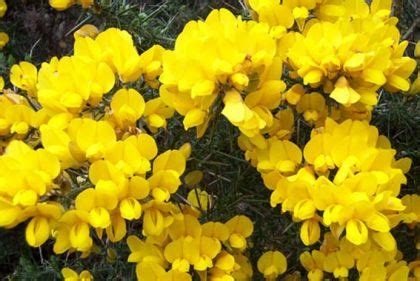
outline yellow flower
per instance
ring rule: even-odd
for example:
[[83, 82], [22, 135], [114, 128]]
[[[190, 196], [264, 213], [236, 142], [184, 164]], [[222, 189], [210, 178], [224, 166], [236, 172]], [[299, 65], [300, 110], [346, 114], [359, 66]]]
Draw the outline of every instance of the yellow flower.
[[142, 72], [146, 83], [153, 88], [159, 88], [159, 83], [157, 79], [162, 72], [162, 56], [165, 50], [162, 46], [158, 45], [153, 45], [153, 46], [141, 54], [139, 59], [139, 63], [142, 68]]
[[162, 266], [162, 267], [166, 265], [165, 259], [161, 250], [158, 246], [141, 240], [136, 236], [130, 235], [127, 239], [127, 243], [129, 247], [131, 252], [128, 258], [128, 262], [145, 263], [151, 263], [156, 264]]
[[177, 207], [170, 203], [161, 202], [152, 200], [143, 205], [144, 216], [143, 217], [143, 231], [146, 236], [157, 236], [161, 235], [165, 228], [166, 228], [172, 224], [174, 220], [172, 214], [176, 213], [176, 209]]
[[303, 95], [298, 102], [296, 107], [296, 111], [303, 114], [304, 119], [308, 122], [312, 124], [323, 124], [328, 113], [328, 109], [325, 102], [325, 99], [320, 93], [314, 92], [312, 93]]
[[185, 170], [186, 160], [184, 156], [180, 151], [176, 150], [168, 150], [157, 157], [153, 162], [153, 174], [148, 180], [150, 184], [152, 196], [157, 200], [161, 202], [168, 200], [171, 194], [176, 192], [181, 183], [179, 178]]
[[76, 3], [81, 5], [82, 7], [86, 9], [92, 6], [94, 2], [94, 0], [49, 0], [49, 2], [50, 6], [59, 11], [62, 11], [67, 9], [76, 4]]
[[266, 251], [258, 260], [257, 266], [259, 271], [263, 274], [267, 281], [268, 280], [275, 280], [277, 277], [285, 272], [287, 268], [287, 261], [285, 257], [281, 252], [277, 251]]
[[252, 235], [253, 229], [253, 223], [248, 217], [241, 215], [233, 217], [229, 221], [225, 223], [229, 230], [229, 242], [232, 247], [241, 250], [246, 248], [247, 244], [246, 238]]
[[189, 193], [188, 192], [187, 199], [191, 204], [194, 208], [197, 208], [204, 211], [207, 211], [210, 206], [211, 208], [212, 202], [211, 198], [212, 199], [208, 193], [204, 190], [201, 190], [197, 188], [198, 189], [192, 189]]
[[308, 271], [308, 275], [307, 276], [310, 281], [319, 281], [323, 280], [323, 267], [325, 256], [323, 253], [317, 250], [315, 250], [311, 252], [312, 253], [306, 252], [302, 253], [299, 258], [301, 263], [306, 270]]
[[291, 142], [286, 140], [273, 140], [269, 145], [267, 149], [261, 151], [258, 155], [258, 162], [257, 169], [261, 171], [265, 171], [276, 170], [280, 172], [285, 174], [295, 172], [297, 165], [301, 164], [302, 158], [302, 154], [298, 146]]
[[193, 240], [185, 238], [180, 238], [170, 243], [165, 247], [164, 254], [166, 260], [172, 264], [172, 268], [182, 272], [188, 272], [190, 268], [190, 265], [195, 265], [193, 264], [198, 263], [200, 258], [199, 253], [199, 249], [198, 240]]
[[5, 45], [9, 42], [9, 38], [8, 34], [4, 32], [0, 32], [0, 50], [4, 48]]
[[5, 0], [0, 0], [0, 19], [2, 16], [3, 18], [7, 10], [7, 4]]
[[35, 210], [33, 210], [33, 217], [30, 221], [26, 227], [25, 236], [27, 241], [30, 246], [34, 247], [38, 247], [45, 243], [50, 236], [52, 229], [53, 225], [57, 222], [60, 217], [62, 213], [61, 206], [53, 204], [42, 203], [37, 205]]
[[272, 27], [272, 31], [276, 37], [278, 37], [287, 31], [286, 29], [290, 28], [294, 25], [294, 20], [292, 12], [289, 7], [277, 1], [273, 0], [249, 0], [248, 3], [250, 7], [257, 15], [257, 21], [267, 23]]
[[162, 128], [166, 128], [167, 121], [166, 120], [174, 115], [174, 110], [166, 105], [161, 98], [156, 98], [150, 100], [146, 102], [144, 113], [144, 118], [147, 125], [149, 129], [153, 132], [157, 132], [157, 129]]
[[68, 130], [72, 142], [75, 146], [72, 152], [75, 158], [79, 158], [75, 155], [78, 151], [79, 156], [95, 160], [103, 157], [107, 150], [114, 146], [116, 139], [115, 131], [109, 123], [105, 121], [97, 121], [87, 118], [81, 119], [74, 119], [70, 122]]
[[38, 126], [37, 113], [33, 109], [22, 97], [16, 94], [6, 93], [0, 97], [0, 106], [1, 110], [0, 115], [0, 135], [15, 134], [19, 136], [24, 136], [29, 132], [30, 128], [34, 128]]
[[34, 96], [36, 95], [37, 74], [37, 68], [32, 64], [24, 61], [12, 66], [10, 75], [10, 79], [13, 85], [23, 90], [27, 91], [29, 95]]
[[85, 190], [78, 194], [75, 201], [75, 209], [85, 211], [89, 213], [89, 223], [95, 228], [107, 228], [111, 223], [110, 211], [116, 208], [118, 204], [118, 197], [117, 188], [115, 184], [111, 181], [101, 181], [96, 184], [95, 188], [89, 188]]
[[41, 141], [44, 148], [48, 151], [56, 156], [60, 161], [62, 168], [75, 167], [81, 164], [73, 156], [71, 152], [70, 147], [71, 140], [69, 134], [67, 133], [67, 129], [72, 118], [71, 114], [66, 113], [62, 113], [56, 115], [49, 120], [47, 124], [40, 125]]
[[302, 241], [306, 246], [311, 245], [315, 243], [319, 240], [320, 236], [320, 228], [319, 223], [315, 220], [307, 220], [303, 222], [303, 223], [300, 230], [300, 237]]
[[202, 225], [202, 234], [209, 237], [212, 237], [222, 242], [223, 242], [229, 239], [229, 235], [230, 236], [228, 227], [226, 225], [219, 222], [208, 222]]
[[334, 86], [335, 87], [333, 91], [331, 92], [330, 97], [332, 98], [341, 104], [347, 105], [356, 103], [360, 98], [360, 96], [355, 90], [350, 87], [348, 82], [344, 76], [341, 76], [336, 82]]
[[55, 57], [48, 63], [43, 63], [39, 71], [37, 87], [38, 91], [38, 100], [40, 104], [48, 110], [51, 115], [63, 112], [68, 112], [74, 114], [79, 113], [86, 104], [95, 105], [99, 104], [102, 100], [102, 96], [113, 88], [115, 81], [115, 77], [110, 67], [103, 62], [95, 63], [76, 56], [64, 57], [59, 60]]
[[50, 6], [59, 11], [62, 11], [70, 7], [74, 4], [75, 1], [73, 0], [49, 0], [49, 2]]
[[119, 195], [120, 201], [119, 206], [121, 217], [128, 220], [131, 220], [140, 218], [142, 210], [141, 205], [137, 200], [146, 198], [149, 193], [149, 185], [148, 181], [141, 177], [131, 177], [128, 188], [123, 194], [121, 190]]
[[69, 210], [63, 214], [59, 221], [58, 225], [54, 234], [55, 242], [53, 249], [55, 253], [59, 254], [63, 253], [68, 250], [73, 248], [79, 251], [86, 252], [90, 250], [93, 244], [92, 238], [90, 237], [89, 220], [89, 213], [85, 211], [79, 210]]
[[339, 251], [337, 252], [331, 253], [327, 255], [326, 256], [324, 262], [324, 270], [327, 272], [333, 273], [334, 277], [337, 278], [343, 278], [348, 277], [348, 270], [353, 267], [354, 263], [354, 260], [352, 256], [348, 253], [344, 251]]
[[[280, 81], [281, 71], [281, 60], [276, 58], [275, 41], [270, 34], [268, 26], [251, 21], [243, 21], [240, 17], [236, 18], [228, 10], [222, 9], [211, 12], [205, 21], [191, 21], [178, 37], [173, 51], [168, 51], [163, 54], [163, 71], [159, 79], [163, 85], [160, 89], [160, 96], [164, 102], [184, 116], [184, 125], [185, 129], [196, 127], [198, 136], [203, 136], [211, 116], [210, 112], [222, 96], [225, 105], [222, 112], [234, 125], [239, 127], [245, 134], [253, 135], [258, 133], [260, 129], [270, 125], [272, 117], [270, 110], [278, 106], [282, 92], [286, 86]], [[242, 41], [245, 36], [251, 40]], [[190, 63], [193, 56], [195, 63]], [[188, 64], [188, 69], [181, 66]]]
[[110, 106], [112, 111], [111, 113], [117, 124], [119, 128], [124, 128], [135, 125], [135, 122], [142, 116], [145, 109], [145, 103], [143, 98], [140, 93], [133, 89], [120, 89], [112, 97]]
[[106, 233], [109, 240], [114, 243], [119, 241], [123, 239], [125, 236], [127, 232], [127, 228], [125, 220], [117, 213], [113, 213], [115, 214], [111, 214], [111, 223], [106, 229]]
[[93, 277], [88, 270], [84, 270], [79, 274], [75, 271], [67, 267], [66, 267], [61, 270], [61, 272], [65, 281], [89, 281], [93, 280]]
[[[377, 101], [376, 91], [382, 86], [386, 89], [393, 92], [400, 90], [406, 91], [410, 88], [408, 78], [415, 68], [415, 60], [402, 56], [408, 42], [399, 42], [399, 33], [395, 25], [395, 21], [369, 16], [369, 6], [363, 1], [349, 0], [340, 8], [334, 7], [336, 3], [321, 5], [321, 13], [327, 11], [322, 8], [349, 11], [349, 16], [335, 22], [319, 21], [314, 21], [306, 27], [303, 33], [295, 35], [295, 41], [287, 54], [289, 65], [293, 72], [303, 79], [304, 84], [316, 88], [322, 86], [325, 93], [329, 93], [331, 98], [341, 104], [348, 106], [359, 102], [365, 105], [375, 105]], [[382, 4], [375, 0], [371, 10], [378, 14], [382, 11], [390, 11], [386, 4]], [[365, 28], [359, 28], [361, 23], [365, 26], [370, 26]]]

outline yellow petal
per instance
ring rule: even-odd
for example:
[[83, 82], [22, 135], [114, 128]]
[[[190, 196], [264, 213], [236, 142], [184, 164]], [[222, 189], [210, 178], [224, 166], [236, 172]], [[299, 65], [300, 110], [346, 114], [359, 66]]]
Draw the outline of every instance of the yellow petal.
[[351, 219], [353, 220], [348, 221], [346, 227], [346, 236], [347, 240], [356, 245], [360, 245], [366, 242], [368, 237], [368, 231], [366, 226], [362, 221], [355, 219]]
[[33, 247], [38, 247], [44, 243], [49, 237], [50, 233], [50, 228], [49, 223], [47, 219], [43, 217], [34, 217], [29, 223], [26, 228], [26, 239], [29, 245]]

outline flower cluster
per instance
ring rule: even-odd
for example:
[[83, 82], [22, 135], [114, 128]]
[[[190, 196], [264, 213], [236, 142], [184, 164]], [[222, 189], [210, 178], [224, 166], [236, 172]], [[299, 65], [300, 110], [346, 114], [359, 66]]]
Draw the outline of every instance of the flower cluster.
[[[369, 6], [364, 0], [247, 0], [253, 20], [245, 20], [225, 9], [213, 10], [205, 20], [189, 21], [176, 39], [172, 51], [156, 45], [142, 53], [138, 52], [130, 33], [111, 27], [102, 32], [92, 25], [85, 25], [74, 33], [74, 53], [60, 58], [54, 57], [38, 67], [26, 61], [11, 66], [9, 81], [0, 81], [0, 227], [11, 228], [26, 221], [25, 237], [30, 246], [39, 247], [52, 238], [54, 253], [79, 252], [82, 258], [94, 253], [101, 242], [114, 243], [125, 239], [131, 252], [127, 261], [135, 263], [138, 280], [251, 280], [254, 272], [249, 259], [253, 221], [244, 215], [237, 215], [223, 223], [208, 215], [216, 202], [202, 187], [203, 172], [194, 169], [185, 175], [192, 148], [189, 142], [176, 149], [162, 149], [152, 134], [164, 131], [175, 112], [183, 116], [183, 129], [196, 128], [197, 137], [202, 137], [211, 121], [222, 115], [239, 130], [238, 144], [246, 159], [260, 173], [265, 186], [272, 191], [270, 201], [273, 208], [279, 205], [300, 227], [300, 239], [309, 250], [300, 255], [301, 264], [308, 272], [308, 280], [321, 280], [325, 277], [348, 278], [350, 269], [358, 271], [361, 280], [415, 280], [419, 277], [420, 263], [404, 261], [391, 230], [402, 222], [412, 229], [420, 220], [419, 195], [401, 192], [412, 161], [407, 158], [397, 158], [389, 140], [368, 123], [380, 92], [418, 91], [418, 78], [411, 88], [409, 78], [416, 66], [415, 60], [404, 55], [408, 42], [401, 42], [396, 18], [391, 17], [391, 0], [373, 0]], [[268, 280], [274, 280], [287, 270], [287, 258], [270, 247], [259, 258], [255, 268]], [[95, 4], [93, 0], [50, 0], [50, 6], [61, 11], [77, 3], [87, 9]], [[89, 271], [77, 272], [65, 267], [61, 273], [66, 280], [93, 280]], [[306, 144], [299, 146], [302, 121], [312, 130]], [[8, 37], [0, 32], [0, 49], [7, 43]], [[0, 18], [7, 9], [5, 2], [0, 0]], [[191, 190], [187, 193], [179, 189], [184, 185]]]
[[176, 212], [177, 208], [169, 205], [155, 205], [156, 211], [166, 212], [168, 214], [172, 209], [173, 215], [164, 216], [164, 228], [157, 231], [150, 232], [144, 229], [145, 239], [141, 239], [136, 236], [129, 236], [127, 242], [131, 251], [128, 261], [137, 263], [136, 270], [138, 279], [150, 281], [157, 280], [192, 280], [190, 273], [191, 268], [201, 280], [248, 280], [252, 277], [252, 267], [244, 253], [247, 246], [246, 238], [253, 233], [253, 225], [250, 219], [245, 216], [235, 216], [225, 223], [211, 221], [201, 224], [196, 216], [197, 214], [186, 208], [183, 213]]
[[28, 244], [35, 247], [39, 246], [47, 240], [51, 232], [52, 227], [60, 217], [62, 213], [62, 209], [60, 205], [54, 202], [49, 202], [42, 199], [48, 196], [57, 186], [53, 181], [59, 176], [60, 170], [59, 159], [45, 149], [40, 149], [34, 150], [22, 141], [14, 140], [8, 145], [4, 154], [0, 156], [1, 169], [0, 176], [1, 182], [0, 195], [0, 210], [1, 216], [0, 227], [11, 228], [28, 219], [31, 219], [26, 228], [26, 237]]
[[326, 233], [322, 244], [320, 250], [315, 250], [305, 252], [300, 255], [300, 260], [302, 265], [308, 272], [307, 276], [309, 280], [324, 280], [324, 272], [331, 274], [336, 278], [344, 278], [348, 277], [349, 269], [356, 268], [359, 274], [359, 280], [418, 280], [419, 276], [418, 272], [420, 265], [417, 260], [409, 263], [401, 259], [401, 253], [395, 250], [391, 251], [387, 251], [373, 243], [367, 243], [360, 247], [356, 247], [344, 238], [339, 239], [331, 233]]
[[[295, 1], [253, 0], [248, 3], [257, 21], [270, 25], [271, 33], [276, 35], [278, 39], [278, 55], [283, 58], [288, 70], [288, 76], [296, 82], [284, 98], [285, 101], [303, 115], [306, 121], [317, 126], [322, 126], [327, 116], [342, 121], [348, 118], [355, 119], [370, 119], [373, 107], [378, 102], [378, 91], [382, 88], [389, 92], [408, 91], [410, 87], [409, 77], [415, 68], [416, 62], [403, 54], [409, 42], [400, 42], [400, 33], [396, 26], [397, 19], [390, 16], [392, 1], [373, 0], [370, 6], [362, 0], [331, 1], [327, 0], [313, 1]], [[301, 32], [292, 32], [295, 21]], [[315, 19], [307, 20], [310, 10]], [[337, 106], [326, 106], [333, 104]]]
[[176, 41], [174, 50], [165, 52], [163, 56], [163, 71], [160, 77], [161, 84], [160, 95], [164, 102], [184, 116], [183, 122], [185, 129], [197, 127], [197, 136], [203, 136], [211, 117], [221, 112], [231, 123], [239, 128], [244, 134], [252, 136], [258, 133], [260, 129], [271, 126], [273, 117], [270, 111], [279, 105], [281, 93], [285, 88], [285, 84], [280, 80], [282, 68], [281, 60], [276, 54], [276, 40], [270, 35], [269, 26], [252, 21], [245, 21], [224, 9], [212, 11], [205, 21], [192, 21], [187, 24]]
[[[303, 243], [308, 246], [318, 242], [324, 227], [330, 230], [330, 235], [355, 250], [367, 254], [374, 248], [389, 259], [384, 258], [383, 263], [396, 262], [396, 242], [390, 230], [401, 221], [408, 223], [416, 223], [420, 214], [418, 208], [414, 207], [420, 197], [416, 195], [407, 195], [399, 199], [401, 185], [406, 183], [405, 173], [409, 170], [412, 161], [408, 158], [394, 159], [396, 151], [392, 149], [389, 140], [384, 136], [380, 136], [377, 129], [364, 121], [348, 120], [340, 124], [328, 118], [324, 126], [312, 131], [311, 138], [302, 151], [296, 145], [285, 138], [280, 138], [276, 135], [264, 141], [247, 138], [243, 136], [239, 139], [241, 148], [246, 151], [245, 155], [261, 174], [267, 187], [273, 191], [270, 200], [272, 207], [281, 204], [282, 212], [289, 212], [295, 222], [301, 223], [300, 236]], [[330, 269], [327, 264], [333, 261], [325, 261], [319, 270], [333, 273], [338, 277], [346, 277], [349, 269], [353, 267], [358, 256], [349, 255], [345, 271], [335, 272], [336, 268]], [[304, 265], [310, 263], [305, 256]], [[363, 268], [358, 268], [361, 273]]]
[[[115, 29], [109, 29], [97, 35], [90, 26], [85, 26], [75, 34], [75, 54], [60, 59], [54, 58], [48, 63], [43, 63], [39, 71], [32, 63], [22, 62], [11, 67], [10, 82], [22, 92], [16, 93], [8, 89], [0, 96], [1, 114], [1, 135], [4, 139], [5, 152], [0, 156], [1, 168], [1, 226], [9, 228], [29, 219], [26, 229], [26, 238], [29, 245], [37, 248], [52, 236], [55, 240], [54, 251], [59, 254], [71, 249], [87, 253], [91, 250], [93, 243], [89, 228], [95, 229], [99, 238], [106, 232], [108, 239], [115, 242], [124, 238], [126, 231], [126, 221], [137, 220], [145, 213], [144, 217], [150, 217], [154, 206], [164, 205], [181, 184], [180, 178], [184, 171], [190, 151], [189, 144], [177, 150], [168, 150], [158, 155], [158, 148], [154, 139], [136, 124], [148, 110], [148, 121], [142, 121], [155, 130], [166, 125], [166, 118], [173, 113], [154, 99], [146, 102], [138, 91], [125, 87], [112, 91], [116, 82], [124, 83], [140, 80], [152, 85], [160, 71], [159, 53], [163, 48], [156, 46], [139, 56], [128, 32]], [[54, 197], [69, 196], [73, 188], [80, 188], [71, 205], [63, 204]], [[145, 219], [144, 229], [158, 229], [164, 227], [152, 219]], [[21, 140], [25, 137], [33, 138], [34, 143], [26, 144]], [[69, 192], [64, 189], [67, 184], [72, 185]], [[98, 115], [101, 108], [107, 112]], [[114, 59], [119, 54], [119, 60]]]
[[[39, 70], [30, 62], [22, 62], [11, 67], [10, 81], [17, 91], [6, 89], [0, 97], [2, 134], [4, 152], [0, 157], [0, 227], [11, 228], [27, 220], [25, 235], [28, 244], [33, 247], [40, 247], [51, 237], [54, 241], [53, 251], [57, 254], [78, 251], [83, 258], [96, 251], [98, 240], [106, 239], [114, 243], [125, 239], [130, 221], [141, 221], [141, 239], [132, 235], [126, 240], [132, 252], [128, 260], [137, 263], [137, 275], [140, 280], [160, 280], [167, 278], [179, 280], [192, 280], [192, 275], [217, 280], [251, 280], [252, 268], [245, 251], [248, 245], [247, 238], [253, 233], [253, 222], [245, 216], [236, 216], [225, 223], [211, 221], [201, 224], [199, 218], [201, 212], [206, 212], [212, 203], [211, 197], [196, 186], [202, 179], [202, 171], [193, 171], [185, 177], [185, 184], [193, 189], [189, 193], [185, 204], [174, 204], [170, 196], [177, 192], [192, 148], [188, 143], [179, 148], [158, 153], [158, 145], [143, 125], [153, 132], [166, 126], [166, 121], [174, 112], [158, 97], [146, 101], [136, 89], [127, 87], [127, 83], [140, 83], [155, 90], [159, 85], [158, 78], [162, 71], [162, 48], [156, 45], [139, 56], [130, 36], [127, 32], [112, 28], [100, 33], [94, 26], [86, 25], [75, 33], [75, 55], [52, 59], [42, 64]], [[284, 256], [281, 265], [264, 257], [261, 267], [264, 273], [271, 276], [284, 272], [286, 267]], [[65, 280], [89, 280], [93, 278], [87, 270], [79, 273], [65, 267], [62, 271]]]

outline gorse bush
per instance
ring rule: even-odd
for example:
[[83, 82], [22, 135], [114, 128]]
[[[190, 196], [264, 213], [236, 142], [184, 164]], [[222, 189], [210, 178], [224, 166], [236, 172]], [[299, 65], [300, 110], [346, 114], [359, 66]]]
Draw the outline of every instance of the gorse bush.
[[[272, 194], [264, 200], [284, 216], [289, 215], [299, 231], [301, 249], [294, 249], [301, 264], [301, 274], [311, 281], [329, 278], [371, 280], [419, 280], [420, 262], [404, 259], [392, 230], [402, 223], [414, 228], [420, 219], [419, 195], [402, 192], [412, 160], [399, 154], [385, 135], [369, 122], [382, 93], [413, 95], [419, 93], [418, 78], [411, 85], [410, 78], [416, 69], [416, 60], [406, 55], [407, 41], [401, 40], [396, 18], [391, 15], [392, 0], [373, 0], [369, 5], [362, 0], [322, 0], [304, 1], [249, 0], [245, 4], [252, 18], [245, 19], [224, 8], [212, 10], [205, 19], [189, 21], [168, 50], [157, 44], [142, 52], [138, 51], [132, 34], [115, 27], [100, 30], [92, 24], [85, 24], [74, 32], [74, 45], [72, 53], [62, 57], [54, 57], [38, 66], [24, 60], [12, 66], [8, 79], [1, 81], [0, 110], [0, 227], [11, 229], [23, 224], [26, 241], [31, 247], [49, 247], [58, 255], [74, 253], [77, 260], [96, 255], [105, 249], [108, 263], [120, 258], [111, 244], [122, 243], [130, 249], [123, 259], [134, 264], [138, 280], [255, 280], [258, 271], [268, 281], [280, 277], [299, 281], [299, 275], [283, 275], [287, 270], [287, 257], [275, 246], [257, 250], [252, 239], [255, 228], [253, 218], [240, 212], [222, 221], [208, 215], [223, 198], [209, 194], [205, 188], [204, 173], [188, 163], [194, 158], [195, 144], [200, 143], [206, 134], [218, 135], [216, 121], [223, 116], [236, 131], [234, 135], [245, 162], [260, 174], [260, 181]], [[195, 130], [196, 138], [169, 150], [161, 141], [162, 135], [175, 130], [175, 123], [180, 121], [184, 130]], [[49, 0], [50, 7], [62, 12], [76, 4], [85, 9], [99, 9], [101, 2]], [[64, 280], [91, 280], [95, 277], [87, 269], [81, 271], [65, 267], [60, 271]], [[307, 143], [296, 142], [296, 135], [305, 134], [300, 121], [311, 129]], [[0, 33], [0, 48], [9, 42], [7, 34]], [[6, 3], [0, 0], [0, 16], [6, 12]], [[254, 263], [253, 250], [260, 254]]]

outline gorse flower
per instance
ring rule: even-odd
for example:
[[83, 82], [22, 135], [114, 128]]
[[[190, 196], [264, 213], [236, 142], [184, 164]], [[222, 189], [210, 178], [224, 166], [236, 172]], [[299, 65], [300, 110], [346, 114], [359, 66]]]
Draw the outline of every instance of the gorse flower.
[[11, 67], [10, 79], [12, 84], [17, 87], [21, 89], [26, 91], [30, 95], [35, 97], [37, 91], [36, 87], [37, 81], [37, 68], [32, 64], [28, 62], [23, 61], [18, 64]]
[[[248, 230], [238, 230], [242, 227], [235, 224], [244, 222], [247, 224], [249, 219], [243, 216], [237, 216], [233, 218], [225, 224], [218, 222], [208, 222], [201, 225], [197, 218], [190, 215], [180, 213], [173, 217], [171, 222], [164, 226], [163, 230], [166, 234], [165, 243], [157, 243], [150, 239], [155, 234], [147, 234], [147, 239], [142, 240], [135, 236], [129, 236], [127, 242], [131, 251], [128, 261], [137, 263], [136, 271], [139, 280], [161, 280], [168, 274], [175, 274], [181, 278], [185, 278], [185, 280], [191, 280], [191, 276], [187, 273], [192, 268], [199, 273], [200, 278], [208, 278], [211, 280], [217, 280], [223, 276], [226, 280], [234, 280], [233, 275], [250, 276], [245, 278], [247, 281], [252, 274], [252, 269], [247, 265], [248, 261], [246, 257], [240, 254], [234, 255], [228, 252], [230, 248], [225, 244], [228, 240], [229, 235], [236, 235], [241, 232], [245, 234], [247, 238], [252, 231], [252, 228]], [[243, 265], [242, 271], [240, 271], [239, 263]], [[165, 271], [170, 267], [170, 271]], [[173, 279], [176, 280], [184, 280], [184, 279]]]
[[[212, 11], [205, 21], [189, 22], [177, 39], [174, 50], [165, 52], [163, 56], [163, 71], [159, 79], [163, 85], [160, 89], [160, 94], [164, 102], [174, 108], [179, 113], [184, 116], [184, 124], [185, 130], [196, 126], [198, 136], [202, 136], [209, 122], [213, 108], [217, 107], [220, 102], [224, 103], [222, 113], [236, 126], [246, 134], [253, 135], [271, 123], [272, 116], [269, 110], [275, 108], [279, 103], [280, 92], [285, 89], [285, 84], [279, 80], [281, 76], [281, 62], [276, 57], [276, 42], [270, 35], [268, 26], [251, 21], [244, 21], [239, 17], [237, 18], [226, 9]], [[188, 63], [188, 69], [182, 66]]]
[[1, 0], [0, 3], [0, 19], [2, 16], [3, 18], [7, 10], [7, 4], [5, 0]]
[[287, 261], [285, 257], [281, 252], [277, 251], [270, 251], [266, 252], [259, 258], [257, 266], [259, 271], [263, 274], [267, 281], [268, 280], [276, 280], [277, 276], [285, 272], [287, 268]]
[[[287, 141], [270, 139], [269, 144], [256, 149], [255, 165], [261, 173], [268, 188], [273, 190], [271, 197], [271, 206], [282, 205], [282, 212], [291, 212], [295, 221], [302, 222], [300, 236], [303, 243], [309, 245], [316, 243], [321, 237], [321, 224], [331, 230], [331, 236], [354, 248], [359, 247], [363, 249], [369, 246], [385, 253], [396, 253], [396, 242], [390, 230], [401, 221], [410, 223], [417, 220], [416, 210], [407, 209], [413, 206], [408, 196], [403, 200], [398, 198], [402, 184], [407, 183], [404, 173], [408, 171], [411, 161], [407, 159], [394, 160], [395, 150], [391, 149], [389, 142], [384, 136], [379, 136], [377, 129], [365, 122], [348, 120], [339, 124], [328, 118], [324, 126], [312, 132], [311, 139], [303, 148], [304, 166], [296, 170], [295, 163], [300, 164], [302, 160], [299, 148], [291, 143], [286, 146]], [[335, 252], [324, 256], [309, 257], [305, 255], [301, 262], [310, 271], [309, 277], [314, 280], [321, 280], [323, 271], [332, 272], [335, 277], [347, 277], [349, 269], [353, 268], [355, 258], [351, 252]], [[296, 153], [295, 162], [281, 159], [292, 159]]]
[[85, 270], [84, 270], [79, 274], [73, 270], [69, 268], [66, 267], [61, 270], [61, 272], [63, 276], [65, 281], [89, 281], [93, 280], [93, 278], [89, 271]]
[[94, 4], [94, 0], [49, 0], [49, 3], [51, 7], [59, 11], [62, 11], [67, 9], [74, 5], [78, 4], [82, 6], [82, 7], [86, 9], [90, 7]]
[[0, 49], [1, 51], [8, 42], [9, 42], [9, 38], [8, 34], [4, 32], [0, 32]]

